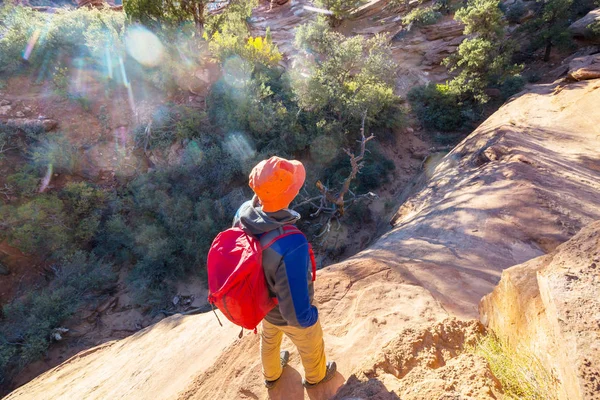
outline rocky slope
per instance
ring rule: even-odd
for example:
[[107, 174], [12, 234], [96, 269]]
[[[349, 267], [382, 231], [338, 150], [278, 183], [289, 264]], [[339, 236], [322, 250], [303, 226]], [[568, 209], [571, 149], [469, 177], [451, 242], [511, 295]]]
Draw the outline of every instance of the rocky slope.
[[566, 400], [585, 399], [594, 400], [600, 398], [600, 220], [585, 228], [572, 239], [559, 247], [552, 253], [504, 271], [500, 283], [492, 293], [484, 297], [480, 305], [481, 319], [499, 335], [504, 338], [516, 349], [525, 349], [536, 355], [545, 367], [557, 380], [560, 398]]
[[300, 384], [302, 370], [298, 356], [293, 350], [291, 362], [278, 385], [268, 393], [263, 387], [258, 356], [258, 336], [250, 333], [238, 340], [238, 329], [228, 324], [221, 329], [212, 314], [171, 317], [124, 340], [111, 342], [78, 355], [13, 392], [6, 399], [112, 398], [193, 399], [237, 398], [312, 399], [340, 398], [400, 399], [453, 397], [497, 398], [502, 390], [482, 358], [460, 352], [483, 329], [478, 323], [456, 320], [447, 317], [477, 317], [477, 303], [498, 284], [503, 269], [551, 252], [586, 225], [600, 218], [600, 115], [595, 111], [600, 101], [600, 79], [567, 84], [540, 85], [508, 102], [447, 156], [423, 181], [393, 219], [394, 228], [370, 248], [347, 261], [319, 271], [316, 289], [329, 357], [338, 361], [339, 373], [331, 383], [306, 392]]

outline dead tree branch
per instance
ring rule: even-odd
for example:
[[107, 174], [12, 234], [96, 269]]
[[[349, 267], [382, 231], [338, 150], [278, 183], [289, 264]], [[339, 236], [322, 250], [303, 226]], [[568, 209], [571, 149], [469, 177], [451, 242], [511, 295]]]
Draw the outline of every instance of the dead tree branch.
[[295, 210], [300, 207], [309, 205], [316, 210], [310, 214], [311, 219], [321, 216], [320, 227], [320, 232], [314, 237], [320, 239], [320, 244], [324, 243], [332, 229], [332, 219], [337, 221], [337, 228], [333, 228], [338, 230], [342, 227], [339, 218], [343, 216], [347, 208], [358, 201], [364, 199], [372, 199], [378, 196], [371, 192], [358, 195], [350, 190], [350, 185], [360, 172], [364, 165], [364, 159], [366, 151], [366, 144], [374, 138], [372, 134], [367, 137], [365, 134], [365, 123], [367, 114], [364, 112], [360, 132], [360, 145], [358, 154], [353, 153], [350, 149], [343, 149], [350, 159], [351, 171], [343, 182], [339, 191], [331, 189], [327, 185], [320, 181], [316, 181], [316, 186], [320, 193], [318, 196], [310, 196], [308, 191], [304, 190], [304, 199], [294, 206]]
[[365, 136], [365, 131], [364, 127], [367, 114], [366, 111], [363, 115], [361, 127], [360, 153], [357, 156], [348, 149], [344, 149], [344, 152], [350, 157], [351, 171], [347, 178], [345, 180], [339, 193], [336, 195], [319, 181], [316, 184], [317, 187], [327, 201], [335, 205], [340, 216], [343, 216], [344, 212], [344, 198], [350, 189], [350, 184], [356, 177], [364, 165], [363, 161], [366, 149], [366, 145], [370, 140], [374, 139], [374, 135], [372, 134], [368, 137]]

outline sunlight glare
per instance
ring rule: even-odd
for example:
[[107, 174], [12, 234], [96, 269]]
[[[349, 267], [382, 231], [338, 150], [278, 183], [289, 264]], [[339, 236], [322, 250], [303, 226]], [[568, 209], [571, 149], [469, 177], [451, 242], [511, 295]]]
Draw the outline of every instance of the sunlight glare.
[[41, 187], [40, 185], [39, 193], [43, 193], [47, 188], [50, 182], [53, 172], [53, 164], [49, 163], [46, 174], [42, 180]]
[[24, 51], [23, 55], [23, 59], [28, 60], [41, 34], [41, 33], [40, 29], [36, 29], [33, 33], [28, 42]]
[[231, 132], [226, 136], [224, 144], [228, 152], [234, 157], [240, 160], [244, 161], [253, 157], [256, 155], [256, 151], [251, 143], [248, 139], [243, 133], [239, 132]]
[[128, 29], [125, 38], [125, 46], [129, 55], [130, 55], [141, 64], [148, 67], [153, 67], [159, 64], [163, 57], [164, 53], [164, 47], [159, 38], [147, 29], [139, 25], [134, 25]]

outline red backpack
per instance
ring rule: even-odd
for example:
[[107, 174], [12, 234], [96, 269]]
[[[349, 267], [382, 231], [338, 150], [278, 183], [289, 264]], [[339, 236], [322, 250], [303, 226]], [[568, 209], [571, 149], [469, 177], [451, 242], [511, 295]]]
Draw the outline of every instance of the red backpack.
[[[228, 229], [220, 233], [213, 242], [209, 251], [207, 264], [208, 276], [208, 300], [211, 305], [215, 305], [231, 322], [246, 329], [256, 331], [257, 326], [267, 314], [277, 303], [277, 299], [270, 296], [262, 264], [262, 251], [269, 247], [279, 239], [286, 236], [303, 233], [294, 226], [288, 225], [283, 227], [283, 233], [273, 239], [263, 247], [257, 238], [238, 227]], [[312, 248], [309, 243], [309, 252], [312, 265], [313, 281], [316, 277], [316, 265]]]

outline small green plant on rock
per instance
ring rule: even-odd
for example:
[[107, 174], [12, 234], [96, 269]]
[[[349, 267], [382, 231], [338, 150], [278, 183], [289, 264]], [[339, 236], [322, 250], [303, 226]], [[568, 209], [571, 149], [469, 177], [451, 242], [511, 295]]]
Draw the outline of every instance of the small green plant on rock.
[[402, 24], [407, 25], [412, 24], [416, 26], [422, 26], [435, 24], [442, 16], [441, 12], [438, 11], [439, 6], [430, 6], [425, 8], [415, 8], [402, 18]]
[[501, 383], [505, 399], [518, 400], [557, 400], [557, 381], [543, 366], [539, 360], [526, 349], [516, 350], [493, 334], [492, 332], [482, 338], [473, 346], [465, 350], [483, 357], [488, 363], [491, 371]]

